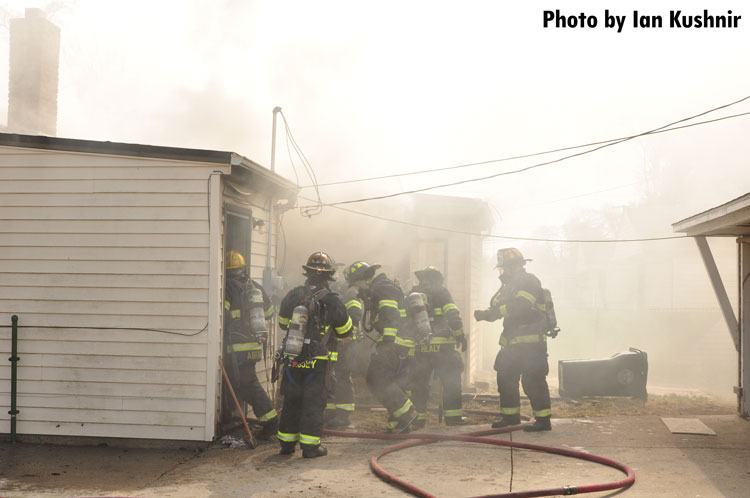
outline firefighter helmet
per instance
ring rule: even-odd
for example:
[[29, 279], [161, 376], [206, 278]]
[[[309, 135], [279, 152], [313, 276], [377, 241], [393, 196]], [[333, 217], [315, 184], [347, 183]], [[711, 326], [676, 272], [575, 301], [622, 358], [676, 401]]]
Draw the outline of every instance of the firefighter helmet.
[[301, 267], [305, 270], [305, 274], [309, 276], [314, 275], [332, 277], [335, 272], [334, 262], [331, 256], [324, 252], [319, 251], [310, 255], [307, 260], [306, 264]]
[[442, 284], [444, 278], [442, 274], [436, 267], [432, 266], [428, 266], [423, 269], [416, 271], [415, 274], [418, 279], [421, 283], [431, 283]]
[[225, 259], [225, 269], [229, 270], [240, 269], [245, 268], [246, 264], [245, 259], [241, 253], [232, 249], [227, 255]]
[[351, 284], [357, 281], [364, 280], [369, 280], [374, 276], [377, 269], [382, 266], [378, 264], [372, 265], [364, 261], [359, 261], [354, 263], [353, 263], [347, 267], [344, 273], [347, 283]]
[[525, 259], [520, 251], [516, 248], [505, 248], [497, 250], [497, 264], [496, 268], [504, 268], [518, 266], [524, 266], [527, 261], [531, 261], [531, 259]]

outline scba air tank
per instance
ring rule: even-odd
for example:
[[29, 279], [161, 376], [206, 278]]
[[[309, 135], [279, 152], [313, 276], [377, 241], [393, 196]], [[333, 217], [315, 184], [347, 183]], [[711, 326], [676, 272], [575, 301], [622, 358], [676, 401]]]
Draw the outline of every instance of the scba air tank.
[[258, 288], [254, 288], [248, 291], [249, 311], [249, 323], [251, 332], [255, 334], [263, 334], [267, 333], [266, 322], [264, 314], [264, 306], [262, 293]]
[[294, 357], [298, 356], [302, 351], [307, 328], [308, 316], [308, 310], [306, 306], [300, 305], [294, 308], [285, 344], [285, 352], [287, 356]]
[[407, 296], [407, 307], [409, 315], [412, 319], [416, 328], [417, 333], [420, 338], [427, 337], [431, 332], [431, 327], [426, 306], [427, 304], [427, 298], [425, 294], [416, 292], [413, 292]]

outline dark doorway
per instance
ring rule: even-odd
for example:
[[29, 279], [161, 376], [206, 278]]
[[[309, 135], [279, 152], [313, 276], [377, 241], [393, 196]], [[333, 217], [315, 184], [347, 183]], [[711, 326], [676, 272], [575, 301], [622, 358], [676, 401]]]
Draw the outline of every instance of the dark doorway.
[[225, 230], [224, 234], [225, 240], [225, 253], [234, 250], [239, 251], [244, 257], [249, 271], [251, 255], [252, 214], [250, 209], [225, 205], [224, 212], [224, 224]]
[[[252, 213], [248, 208], [224, 204], [224, 239], [225, 257], [232, 250], [240, 252], [245, 259], [246, 271], [250, 273], [251, 255]], [[222, 382], [220, 423], [219, 434], [226, 434], [238, 427], [240, 423], [234, 402], [225, 382]], [[222, 358], [227, 372], [234, 367], [227, 350], [228, 340], [225, 333], [222, 342]], [[241, 402], [242, 409], [246, 414], [247, 408], [244, 402]], [[226, 290], [226, 280], [222, 287]], [[223, 278], [226, 279], [226, 272]]]

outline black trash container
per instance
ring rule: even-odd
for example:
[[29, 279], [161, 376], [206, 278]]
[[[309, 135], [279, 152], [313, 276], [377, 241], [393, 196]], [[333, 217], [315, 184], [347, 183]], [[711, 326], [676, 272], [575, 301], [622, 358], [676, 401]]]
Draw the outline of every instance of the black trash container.
[[618, 353], [609, 358], [590, 360], [560, 360], [558, 364], [559, 388], [560, 397], [574, 399], [586, 396], [628, 396], [647, 400], [647, 392], [646, 387], [648, 368], [647, 353], [630, 347], [628, 351]]

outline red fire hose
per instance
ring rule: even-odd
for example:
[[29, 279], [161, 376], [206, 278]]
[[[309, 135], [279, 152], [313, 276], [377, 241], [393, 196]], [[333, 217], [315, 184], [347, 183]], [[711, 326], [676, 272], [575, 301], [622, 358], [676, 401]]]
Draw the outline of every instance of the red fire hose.
[[611, 490], [628, 487], [634, 483], [635, 475], [631, 468], [623, 464], [607, 458], [578, 451], [553, 447], [486, 438], [481, 436], [505, 433], [520, 429], [522, 425], [479, 431], [462, 434], [444, 434], [422, 433], [400, 434], [379, 434], [328, 430], [324, 430], [324, 434], [342, 437], [347, 437], [388, 440], [407, 440], [387, 447], [371, 458], [371, 467], [377, 476], [385, 481], [391, 483], [416, 496], [427, 498], [436, 498], [432, 494], [388, 472], [379, 465], [379, 458], [390, 453], [410, 447], [448, 440], [452, 440], [512, 447], [537, 451], [577, 458], [612, 467], [626, 474], [626, 479], [600, 484], [576, 486], [564, 486], [539, 490], [513, 492], [481, 496], [475, 498], [519, 498], [587, 493]]

